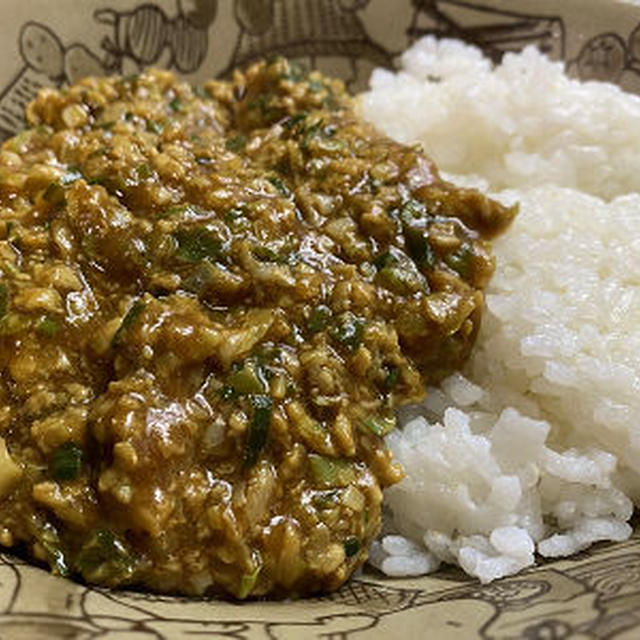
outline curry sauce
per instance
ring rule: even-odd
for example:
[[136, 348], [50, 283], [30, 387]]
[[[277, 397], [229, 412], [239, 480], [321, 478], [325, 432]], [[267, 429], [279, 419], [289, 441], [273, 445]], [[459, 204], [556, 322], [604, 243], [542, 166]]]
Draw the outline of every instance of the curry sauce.
[[338, 588], [362, 562], [380, 527], [382, 490], [403, 478], [383, 442], [395, 425], [394, 408], [423, 398], [426, 383], [434, 383], [465, 362], [478, 329], [485, 287], [494, 269], [488, 239], [505, 228], [515, 213], [478, 193], [445, 183], [421, 150], [390, 142], [362, 122], [341, 83], [281, 60], [258, 63], [232, 79], [191, 87], [167, 72], [149, 71], [135, 77], [90, 78], [66, 90], [44, 89], [27, 110], [29, 128], [3, 145], [0, 155], [0, 544], [22, 547], [57, 573], [108, 586], [133, 585], [156, 591], [189, 594], [222, 593], [241, 598], [266, 595], [295, 596]]

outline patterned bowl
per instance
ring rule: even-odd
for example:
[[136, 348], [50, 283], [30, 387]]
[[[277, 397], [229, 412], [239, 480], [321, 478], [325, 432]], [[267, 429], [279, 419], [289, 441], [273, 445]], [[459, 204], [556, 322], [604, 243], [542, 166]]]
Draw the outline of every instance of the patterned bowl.
[[[148, 65], [170, 68], [194, 81], [221, 74], [260, 57], [282, 54], [344, 78], [354, 91], [364, 87], [372, 68], [379, 66], [393, 67], [396, 57], [416, 39], [425, 34], [459, 38], [479, 46], [493, 59], [533, 43], [554, 59], [564, 59], [572, 76], [614, 82], [630, 92], [640, 92], [640, 2], [604, 0], [334, 0], [85, 0], [28, 0], [4, 0], [0, 34], [0, 139], [16, 133], [22, 127], [24, 106], [42, 86], [65, 86], [88, 74], [133, 73]], [[239, 605], [211, 599], [192, 600], [89, 588], [50, 575], [11, 556], [0, 554], [0, 638], [176, 638], [191, 635], [238, 638], [383, 637], [474, 637], [499, 638], [640, 637], [640, 538], [625, 543], [602, 546], [569, 561], [553, 562], [483, 588], [454, 569], [445, 569], [432, 577], [410, 580], [391, 580], [366, 572], [328, 597], [291, 603], [250, 602]]]

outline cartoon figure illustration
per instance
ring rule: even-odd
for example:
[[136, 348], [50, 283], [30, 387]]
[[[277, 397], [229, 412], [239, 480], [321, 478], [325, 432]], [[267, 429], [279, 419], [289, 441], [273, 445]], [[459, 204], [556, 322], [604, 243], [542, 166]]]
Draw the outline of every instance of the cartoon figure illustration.
[[114, 72], [123, 72], [123, 66], [127, 61], [132, 62], [139, 68], [153, 65], [168, 68], [173, 68], [184, 74], [192, 73], [200, 67], [208, 51], [208, 29], [215, 19], [217, 12], [217, 0], [194, 0], [193, 6], [188, 10], [182, 0], [178, 2], [178, 15], [171, 20], [160, 7], [154, 4], [142, 4], [132, 11], [119, 13], [112, 9], [102, 9], [95, 12], [94, 17], [100, 23], [108, 25], [113, 29], [113, 36], [106, 36], [100, 45], [106, 53], [105, 67]]
[[575, 59], [569, 62], [569, 68], [574, 69], [580, 79], [585, 80], [594, 80], [625, 84], [624, 80], [629, 80], [631, 75], [637, 87], [640, 76], [640, 23], [631, 32], [626, 42], [619, 34], [610, 32], [598, 34], [587, 41], [583, 46]]
[[564, 22], [561, 17], [532, 15], [519, 12], [491, 8], [463, 0], [412, 0], [415, 12], [407, 33], [412, 41], [430, 33], [438, 37], [458, 38], [477, 46], [495, 62], [499, 62], [506, 51], [518, 51], [528, 44], [534, 44], [544, 53], [555, 60], [564, 58], [565, 44]]
[[20, 53], [25, 65], [16, 75], [13, 80], [0, 95], [0, 136], [5, 137], [14, 134], [22, 128], [24, 107], [43, 86], [60, 85], [91, 73], [103, 73], [103, 67], [99, 59], [95, 56], [83, 45], [75, 44], [65, 49], [56, 34], [46, 26], [35, 22], [27, 22], [21, 29], [18, 40]]
[[24, 65], [9, 84], [0, 94], [0, 140], [16, 133], [24, 126], [23, 112], [26, 105], [42, 87], [70, 85], [89, 75], [112, 73], [134, 73], [147, 66], [154, 65], [177, 70], [184, 75], [196, 71], [205, 59], [209, 48], [208, 31], [217, 14], [217, 0], [177, 0], [177, 15], [170, 19], [163, 9], [155, 4], [143, 4], [128, 12], [119, 12], [110, 8], [95, 10], [94, 19], [100, 24], [108, 25], [112, 33], [104, 37], [101, 44], [102, 55], [98, 56], [83, 44], [74, 43], [65, 47], [58, 35], [45, 25], [30, 21], [23, 25], [18, 36], [19, 49]]
[[243, 66], [257, 59], [278, 55], [301, 61], [308, 67], [331, 72], [346, 78], [349, 87], [364, 82], [373, 68], [379, 66], [392, 67], [392, 54], [369, 36], [358, 13], [369, 4], [369, 0], [315, 0], [311, 2], [300, 0], [234, 0], [234, 9], [236, 20], [241, 30], [226, 73], [237, 66]]

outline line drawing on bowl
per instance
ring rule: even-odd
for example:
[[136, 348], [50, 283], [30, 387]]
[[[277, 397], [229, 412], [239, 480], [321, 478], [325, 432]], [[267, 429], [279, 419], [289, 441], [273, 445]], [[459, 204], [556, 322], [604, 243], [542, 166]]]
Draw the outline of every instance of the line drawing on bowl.
[[563, 59], [565, 55], [565, 25], [562, 17], [554, 15], [539, 15], [494, 8], [481, 4], [459, 0], [411, 0], [414, 8], [412, 21], [407, 30], [407, 34], [412, 42], [426, 35], [433, 35], [439, 38], [456, 38], [478, 47], [495, 63], [499, 62], [505, 52], [522, 50], [527, 45], [534, 44], [544, 53], [553, 59]]
[[268, 58], [277, 54], [302, 62], [308, 67], [320, 70], [339, 67], [348, 87], [362, 86], [374, 67], [392, 67], [394, 54], [370, 36], [359, 13], [365, 10], [371, 0], [316, 0], [309, 2], [302, 0], [234, 0], [234, 15], [240, 30], [229, 64], [221, 75], [227, 75], [236, 67], [241, 67], [262, 58]]
[[356, 640], [373, 632], [378, 637], [392, 637], [402, 625], [419, 630], [428, 625], [431, 633], [496, 640], [523, 638], [529, 640], [583, 638], [611, 638], [640, 628], [640, 614], [636, 606], [640, 593], [640, 541], [637, 536], [622, 544], [598, 546], [566, 562], [553, 562], [484, 586], [452, 569], [439, 574], [440, 586], [425, 590], [368, 574], [352, 580], [338, 591], [306, 602], [314, 606], [297, 606], [287, 603], [238, 604], [209, 597], [187, 598], [89, 587], [54, 577], [20, 559], [0, 554], [0, 637], [26, 637], [36, 640], [54, 637], [158, 639], [203, 635], [219, 638], [289, 640], [302, 637]]
[[576, 58], [568, 62], [568, 69], [574, 69], [581, 80], [595, 80], [616, 83], [620, 82], [624, 73], [629, 72], [640, 77], [640, 22], [630, 33], [626, 42], [620, 34], [613, 32], [604, 32], [592, 37], [583, 45]]

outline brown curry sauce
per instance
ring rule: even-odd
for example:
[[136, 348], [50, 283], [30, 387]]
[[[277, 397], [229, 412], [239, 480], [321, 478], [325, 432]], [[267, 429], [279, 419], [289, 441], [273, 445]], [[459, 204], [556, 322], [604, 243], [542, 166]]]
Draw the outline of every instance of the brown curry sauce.
[[22, 546], [57, 573], [108, 586], [133, 585], [166, 593], [296, 596], [338, 588], [363, 561], [380, 526], [382, 489], [402, 479], [382, 439], [395, 425], [394, 408], [423, 398], [425, 383], [438, 381], [466, 360], [478, 328], [485, 287], [494, 269], [487, 239], [504, 229], [515, 214], [475, 191], [460, 189], [442, 180], [421, 151], [384, 139], [359, 119], [341, 83], [281, 61], [259, 63], [228, 81], [212, 81], [197, 90], [166, 72], [150, 71], [133, 78], [90, 78], [65, 91], [44, 89], [28, 109], [30, 128], [4, 144], [0, 156], [0, 300], [0, 544]]

